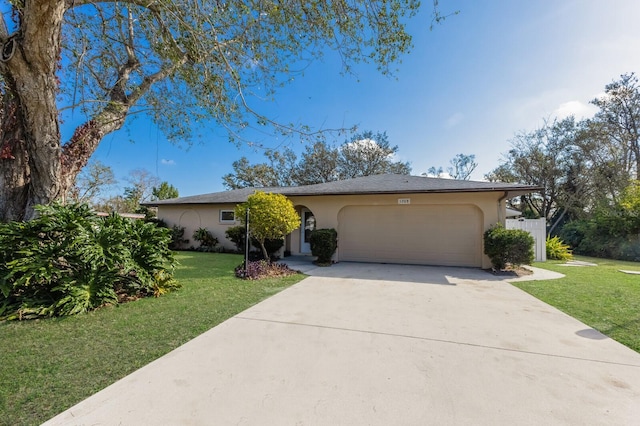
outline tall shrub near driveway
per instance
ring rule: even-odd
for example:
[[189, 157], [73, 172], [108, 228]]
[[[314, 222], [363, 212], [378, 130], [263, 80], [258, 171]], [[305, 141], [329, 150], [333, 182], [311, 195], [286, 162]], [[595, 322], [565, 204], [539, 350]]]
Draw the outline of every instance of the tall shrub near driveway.
[[495, 225], [484, 233], [484, 252], [491, 260], [492, 264], [495, 269], [505, 269], [508, 265], [515, 267], [525, 264], [531, 264], [534, 259], [534, 252], [533, 247], [535, 242], [533, 238], [527, 231], [515, 229], [506, 229], [500, 225]]
[[235, 214], [245, 225], [247, 208], [250, 212], [249, 223], [250, 235], [257, 241], [261, 249], [265, 259], [269, 260], [269, 254], [264, 242], [268, 239], [284, 239], [284, 237], [300, 226], [301, 222], [300, 216], [296, 212], [293, 205], [290, 200], [281, 194], [267, 193], [261, 191], [257, 191], [249, 196], [246, 202], [237, 206], [235, 210]]
[[102, 220], [83, 204], [63, 205], [55, 204], [50, 206], [38, 206], [38, 218], [28, 222], [11, 222], [0, 225], [0, 319], [27, 319], [41, 317], [73, 315], [107, 305], [117, 304], [120, 300], [161, 294], [178, 286], [173, 279], [174, 254], [169, 250], [170, 230], [142, 221], [132, 221], [113, 214]]
[[317, 256], [317, 263], [322, 264], [331, 264], [331, 259], [337, 248], [337, 233], [335, 229], [317, 229], [312, 232], [310, 238], [310, 243], [312, 255]]

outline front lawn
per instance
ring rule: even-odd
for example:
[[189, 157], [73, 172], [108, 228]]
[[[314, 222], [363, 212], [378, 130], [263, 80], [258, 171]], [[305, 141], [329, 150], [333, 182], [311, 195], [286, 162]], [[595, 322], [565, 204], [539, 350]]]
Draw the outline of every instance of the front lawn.
[[243, 259], [238, 255], [185, 252], [177, 256], [181, 265], [175, 275], [183, 287], [179, 290], [156, 299], [144, 299], [115, 307], [103, 308], [88, 314], [58, 319], [0, 323], [0, 424], [13, 425], [28, 425], [39, 424], [227, 319], [302, 279], [303, 275], [255, 281], [245, 281], [235, 278], [233, 270]]
[[576, 260], [591, 262], [599, 265], [580, 267], [561, 266], [559, 261], [551, 261], [533, 265], [562, 273], [567, 277], [558, 280], [518, 282], [512, 284], [568, 314], [640, 353], [640, 275], [630, 275], [619, 272], [620, 269], [640, 271], [640, 263], [577, 256]]

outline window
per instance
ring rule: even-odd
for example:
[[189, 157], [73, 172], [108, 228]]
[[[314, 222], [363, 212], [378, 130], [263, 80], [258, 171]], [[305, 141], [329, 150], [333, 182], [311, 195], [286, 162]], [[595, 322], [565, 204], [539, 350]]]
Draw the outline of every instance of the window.
[[220, 210], [220, 214], [219, 219], [221, 223], [234, 223], [235, 221], [234, 211], [232, 210]]

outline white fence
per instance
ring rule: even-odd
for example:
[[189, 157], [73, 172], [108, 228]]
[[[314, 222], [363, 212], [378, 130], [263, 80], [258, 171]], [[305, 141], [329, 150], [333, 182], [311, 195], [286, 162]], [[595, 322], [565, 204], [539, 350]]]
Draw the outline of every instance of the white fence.
[[535, 261], [539, 261], [543, 262], [546, 261], [546, 220], [543, 218], [539, 219], [506, 219], [506, 223], [505, 225], [506, 229], [521, 229], [530, 233], [533, 237], [535, 241], [534, 247], [535, 257]]

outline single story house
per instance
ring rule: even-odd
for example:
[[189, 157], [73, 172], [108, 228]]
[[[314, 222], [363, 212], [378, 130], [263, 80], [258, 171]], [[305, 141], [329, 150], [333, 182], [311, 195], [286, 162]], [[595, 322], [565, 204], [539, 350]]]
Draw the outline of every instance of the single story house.
[[189, 239], [196, 229], [204, 227], [214, 234], [226, 248], [233, 249], [233, 244], [225, 238], [225, 230], [240, 223], [234, 216], [234, 208], [257, 190], [283, 194], [291, 200], [302, 220], [301, 227], [286, 237], [284, 249], [294, 255], [310, 254], [309, 237], [311, 230], [319, 228], [335, 228], [338, 234], [338, 247], [333, 260], [343, 261], [462, 266], [490, 268], [490, 261], [483, 251], [483, 232], [496, 223], [505, 223], [506, 213], [505, 200], [541, 189], [527, 185], [457, 180], [404, 175], [387, 174], [363, 177], [327, 183], [293, 187], [248, 188], [158, 201], [147, 204], [158, 207], [158, 217], [171, 226], [176, 225], [185, 228], [185, 237]]

